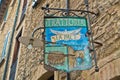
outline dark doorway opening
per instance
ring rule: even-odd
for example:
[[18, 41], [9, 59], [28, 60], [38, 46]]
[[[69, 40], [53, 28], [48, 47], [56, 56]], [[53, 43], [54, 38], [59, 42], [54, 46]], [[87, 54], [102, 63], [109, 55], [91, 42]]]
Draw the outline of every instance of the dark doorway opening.
[[54, 80], [54, 72], [53, 71], [49, 71], [45, 73], [37, 80]]
[[54, 80], [54, 76], [55, 75], [51, 76], [48, 80]]

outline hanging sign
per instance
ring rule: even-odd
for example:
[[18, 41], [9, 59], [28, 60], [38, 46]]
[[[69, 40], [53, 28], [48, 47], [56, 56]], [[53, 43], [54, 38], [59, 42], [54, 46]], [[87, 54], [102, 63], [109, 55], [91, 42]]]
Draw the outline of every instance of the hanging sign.
[[47, 65], [53, 68], [55, 68], [55, 70], [60, 70], [68, 72], [75, 70], [86, 70], [91, 68], [92, 66], [92, 61], [88, 47], [89, 45], [89, 41], [87, 35], [86, 36], [88, 29], [87, 22], [86, 18], [82, 17], [45, 17], [44, 26], [45, 24], [45, 61], [44, 61], [46, 66]]

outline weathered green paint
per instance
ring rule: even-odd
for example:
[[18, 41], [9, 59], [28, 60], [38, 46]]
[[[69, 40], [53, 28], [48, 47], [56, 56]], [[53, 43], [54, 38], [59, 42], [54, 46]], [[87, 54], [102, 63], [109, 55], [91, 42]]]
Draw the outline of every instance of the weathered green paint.
[[45, 24], [46, 26], [44, 27], [65, 27], [76, 26], [80, 26], [78, 27], [82, 26], [80, 27], [86, 27], [87, 25], [86, 18], [80, 17], [81, 18], [75, 17], [68, 17], [70, 18], [66, 17], [57, 17], [59, 18], [55, 17], [57, 18], [46, 18], [45, 20]]
[[[62, 47], [58, 46], [60, 47], [54, 46], [52, 47], [51, 45], [50, 47], [48, 46], [46, 47], [45, 48], [45, 53], [48, 53], [48, 54], [45, 54], [45, 64], [49, 65], [48, 61], [47, 57], [48, 59], [48, 57], [49, 52], [55, 51], [62, 52], [65, 54], [68, 54], [68, 47], [64, 46], [60, 46]], [[67, 57], [65, 57], [65, 61], [63, 65], [51, 65], [51, 66], [64, 71], [68, 70], [68, 66], [67, 68], [68, 64], [67, 61]]]

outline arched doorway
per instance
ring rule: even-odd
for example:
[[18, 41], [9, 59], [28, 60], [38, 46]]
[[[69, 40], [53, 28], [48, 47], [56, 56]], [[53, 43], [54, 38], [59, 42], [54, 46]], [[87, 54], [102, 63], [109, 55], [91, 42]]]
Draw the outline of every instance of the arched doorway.
[[109, 79], [112, 80], [120, 80], [120, 75], [118, 76], [113, 77], [115, 78]]
[[54, 72], [49, 71], [45, 73], [37, 80], [54, 80]]

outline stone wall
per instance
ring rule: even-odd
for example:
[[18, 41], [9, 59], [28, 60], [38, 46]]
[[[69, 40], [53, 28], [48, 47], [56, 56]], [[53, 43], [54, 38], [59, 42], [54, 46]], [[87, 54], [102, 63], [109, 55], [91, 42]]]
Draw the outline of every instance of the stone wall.
[[[18, 67], [17, 71], [16, 80], [36, 80], [40, 78], [42, 74], [43, 74], [47, 71], [42, 67], [44, 66], [40, 64], [39, 59], [44, 56], [41, 56], [41, 55], [43, 52], [44, 51], [39, 48], [36, 48], [35, 50], [35, 48], [31, 50], [28, 50], [27, 47], [21, 44], [20, 53], [18, 63]], [[42, 10], [40, 10], [40, 6], [41, 7], [43, 3], [42, 2], [39, 4], [39, 8], [33, 9], [32, 11], [32, 5], [31, 7], [32, 2], [30, 2], [32, 1], [28, 2], [28, 6], [24, 21], [23, 25], [24, 23], [23, 31], [24, 29], [23, 34], [23, 36], [31, 36], [31, 34], [34, 28], [39, 26], [41, 22], [39, 22], [44, 20], [42, 18], [43, 16]], [[35, 37], [39, 38], [40, 37], [39, 35], [39, 31], [35, 33]]]
[[109, 80], [117, 76], [120, 76], [120, 67], [119, 69], [120, 61], [119, 63], [120, 59], [120, 55], [119, 54], [120, 50], [117, 51], [113, 53], [115, 54], [112, 54], [108, 56], [103, 59], [99, 60], [99, 63], [98, 63], [100, 71], [99, 72], [95, 72], [94, 68], [90, 69], [92, 70], [84, 71], [82, 72], [80, 78], [79, 76], [77, 80]]
[[[97, 58], [99, 61], [99, 66], [101, 67], [101, 64], [104, 65], [103, 61], [104, 63], [108, 59], [107, 56], [119, 53], [120, 39], [119, 40], [120, 34], [120, 5], [120, 0], [89, 0], [90, 7], [90, 11], [97, 12], [95, 13], [99, 12], [99, 16], [91, 15], [90, 14], [91, 20], [91, 24], [94, 37], [95, 40], [100, 40], [103, 44], [103, 46], [102, 47], [98, 47], [96, 48], [97, 54]], [[40, 64], [39, 59], [43, 57], [43, 49], [41, 48], [35, 48], [31, 50], [29, 50], [22, 44], [21, 43], [19, 54], [17, 71], [16, 76], [16, 80], [36, 80], [40, 78], [43, 74], [47, 72], [43, 67], [44, 66]], [[44, 15], [45, 15], [43, 10], [41, 10], [41, 7], [45, 6], [48, 2], [50, 5], [50, 7], [62, 8], [66, 8], [66, 5], [65, 0], [40, 0], [38, 6], [34, 9], [32, 9], [32, 2], [30, 1], [28, 1], [28, 6], [26, 14], [23, 22], [20, 27], [18, 31], [15, 32], [14, 43], [16, 35], [23, 26], [23, 31], [22, 36], [31, 36], [32, 31], [37, 27], [44, 27], [44, 22], [43, 24], [44, 19]], [[79, 71], [72, 72], [71, 75], [76, 75], [71, 77], [74, 80], [108, 80], [113, 77], [114, 77], [113, 74], [117, 75], [120, 74], [119, 72], [115, 72], [116, 71], [120, 69], [116, 66], [118, 66], [120, 65], [115, 63], [120, 61], [117, 59], [112, 62], [113, 63], [105, 64], [105, 66], [101, 68], [99, 73], [95, 73], [94, 70], [94, 68], [88, 71]], [[15, 16], [15, 12], [18, 4], [17, 0], [14, 4], [15, 4], [11, 9], [10, 7], [8, 19], [9, 21], [7, 22], [6, 21], [5, 27], [0, 36], [0, 50], [2, 51], [3, 44], [4, 38], [8, 30], [9, 31], [10, 30], [12, 26], [14, 21], [10, 20]], [[70, 8], [73, 9], [85, 9], [84, 0], [70, 0]], [[55, 72], [55, 78], [60, 80], [64, 80], [67, 78], [66, 77], [65, 73], [61, 72]], [[38, 31], [35, 33], [35, 37], [40, 38], [41, 38], [41, 35], [39, 35], [40, 31]], [[114, 70], [109, 73], [112, 73], [107, 75], [103, 75], [102, 76], [103, 72], [105, 74], [107, 72], [108, 74], [111, 68]], [[21, 2], [21, 6], [19, 15], [18, 19], [20, 16], [22, 9], [22, 0]], [[0, 73], [3, 73], [3, 67], [0, 68]], [[11, 56], [10, 61], [12, 61], [12, 55]], [[98, 79], [101, 77], [103, 77], [103, 79]], [[19, 22], [19, 19], [18, 20], [17, 26]], [[2, 75], [3, 74], [0, 74], [0, 78]], [[12, 54], [13, 52], [14, 48], [13, 47]], [[10, 71], [10, 67], [9, 65], [9, 69]], [[8, 22], [10, 21], [11, 21], [13, 22]], [[108, 71], [104, 71], [107, 70], [109, 70]], [[113, 76], [112, 77], [108, 77], [111, 76]], [[81, 15], [83, 14], [78, 14]], [[1, 51], [0, 53], [1, 55]], [[79, 72], [79, 76], [78, 74]]]
[[[118, 54], [120, 53], [119, 49], [120, 49], [119, 45], [120, 47], [120, 38], [119, 40], [120, 34], [118, 33], [120, 33], [119, 29], [120, 19], [120, 8], [119, 4], [120, 6], [120, 1], [118, 0], [111, 0], [103, 1], [105, 0], [101, 0], [97, 2], [96, 1], [96, 6], [95, 6], [91, 4], [93, 2], [90, 2], [91, 6], [90, 5], [91, 9], [93, 9], [97, 8], [100, 14], [100, 15], [96, 17], [92, 16], [91, 17], [92, 28], [94, 36], [95, 41], [96, 40], [100, 40], [103, 44], [103, 46], [101, 47], [97, 47], [96, 49], [98, 62], [100, 69], [101, 70], [97, 73], [93, 72], [93, 73], [90, 71], [83, 71], [81, 75], [82, 76], [77, 79], [79, 80], [109, 80], [113, 77], [118, 76], [116, 75], [120, 75], [120, 73], [117, 71], [120, 71], [119, 66], [120, 65], [119, 60], [120, 58], [115, 59], [113, 58], [115, 54], [118, 58]], [[109, 60], [109, 59], [114, 59], [110, 61]], [[105, 65], [103, 66], [102, 66], [103, 64]], [[94, 69], [95, 68], [91, 69], [94, 70]], [[103, 63], [107, 63], [105, 64]]]
[[[90, 6], [90, 10], [95, 12], [99, 12], [100, 13], [99, 16], [90, 15], [91, 19], [92, 28], [93, 32], [95, 41], [96, 40], [100, 40], [103, 44], [103, 46], [101, 47], [96, 48], [98, 59], [99, 60], [100, 60], [113, 53], [119, 48], [119, 34], [120, 16], [120, 5], [120, 1], [118, 0], [106, 0], [108, 1], [100, 0], [89, 0]], [[46, 72], [43, 67], [39, 62], [39, 58], [42, 56], [40, 55], [44, 52], [40, 49], [34, 49], [28, 51], [28, 53], [26, 48], [25, 50], [25, 46], [22, 45], [21, 49], [21, 53], [19, 59], [18, 71], [16, 80], [22, 80], [24, 75], [27, 80], [37, 80], [40, 76]], [[38, 7], [32, 10], [31, 7], [31, 2], [29, 2], [29, 4], [25, 19], [25, 24], [23, 36], [30, 36], [29, 32], [30, 33], [32, 33], [33, 29], [36, 27], [43, 27], [43, 21], [44, 13], [40, 8], [43, 6], [45, 6], [45, 4], [50, 3], [50, 7], [65, 8], [66, 6], [64, 5], [66, 5], [64, 0], [51, 0], [47, 1], [41, 1], [38, 6]], [[85, 7], [83, 1], [75, 0], [70, 0], [70, 8], [73, 9], [85, 9]], [[80, 75], [86, 78], [87, 77], [84, 72]], [[35, 33], [36, 35], [36, 37], [41, 37], [38, 35], [39, 31]], [[77, 77], [79, 78], [75, 80], [80, 80], [81, 77]], [[31, 10], [33, 11], [31, 15]], [[28, 62], [25, 62], [25, 58], [26, 60]], [[58, 75], [62, 75], [61, 73]], [[29, 19], [32, 18], [32, 20]], [[26, 54], [27, 56], [27, 57], [25, 56]], [[27, 66], [26, 67], [26, 68], [23, 67]], [[59, 79], [61, 80], [60, 77]], [[89, 72], [88, 70], [87, 72]], [[24, 70], [25, 69], [27, 70]]]
[[13, 35], [13, 39], [12, 43], [10, 43], [11, 35], [13, 30], [13, 26], [15, 21], [15, 17], [17, 16], [17, 22], [15, 26], [16, 27], [17, 27], [20, 20], [20, 18], [22, 11], [22, 5], [23, 1], [20, 0], [20, 7], [18, 11], [18, 15], [16, 15], [16, 13], [18, 5], [18, 0], [11, 0], [10, 5], [8, 7], [8, 11], [7, 20], [2, 22], [5, 23], [4, 26], [1, 25], [0, 28], [2, 27], [4, 27], [0, 30], [0, 45], [1, 43], [0, 48], [0, 58], [2, 53], [3, 48], [3, 44], [4, 44], [5, 37], [10, 30], [10, 37], [9, 35], [8, 45], [6, 51], [6, 56], [4, 58], [5, 61], [4, 62], [0, 67], [0, 80], [2, 80], [5, 69], [5, 67], [7, 59], [8, 52], [8, 48], [11, 47], [10, 54], [8, 62], [7, 70], [5, 78], [7, 80], [9, 80], [9, 76], [11, 68], [11, 66], [13, 59], [14, 48], [17, 34], [18, 34], [19, 30], [17, 31], [15, 30]]
[[[14, 11], [15, 13], [16, 8], [15, 7], [11, 7], [11, 5], [8, 9], [8, 14], [9, 12], [8, 17], [8, 18], [4, 26], [2, 31], [0, 31], [0, 45], [1, 43], [0, 48], [0, 56], [1, 56], [4, 42], [5, 38], [5, 37], [9, 31], [12, 31], [13, 21], [14, 23], [13, 18], [15, 14]], [[6, 63], [4, 61], [4, 63], [0, 68], [0, 74], [1, 72], [0, 76], [0, 80], [2, 80], [3, 75], [5, 66]], [[6, 62], [6, 57], [8, 56], [5, 56], [4, 60], [5, 59]], [[17, 6], [17, 5], [18, 4], [14, 5]], [[1, 25], [1, 27], [2, 27], [2, 26]], [[10, 40], [10, 37], [9, 38]], [[7, 55], [7, 52], [6, 53]], [[9, 68], [9, 67], [8, 66], [8, 68]]]
[[[91, 24], [94, 37], [94, 40], [98, 40], [103, 43], [103, 46], [99, 47], [96, 47], [97, 56], [99, 67], [101, 67], [102, 63], [105, 62], [107, 62], [107, 56], [113, 55], [111, 54], [117, 55], [116, 51], [118, 51], [118, 53], [118, 55], [120, 51], [117, 50], [119, 50], [120, 46], [119, 48], [120, 44], [119, 45], [120, 38], [119, 40], [120, 34], [118, 33], [120, 33], [119, 29], [120, 23], [120, 8], [119, 4], [120, 6], [120, 1], [118, 0], [106, 0], [108, 1], [100, 0], [99, 1], [93, 0], [89, 0], [90, 8], [91, 11], [95, 12], [99, 12], [99, 16], [95, 16], [93, 15], [89, 16], [91, 17]], [[116, 59], [116, 60], [108, 64], [104, 64], [103, 68], [102, 69], [100, 68], [100, 72], [96, 73], [92, 73], [91, 71], [82, 71], [81, 75], [75, 80], [108, 80], [114, 76], [116, 75], [120, 75], [117, 71], [120, 71], [118, 64], [119, 65], [120, 65], [119, 63], [115, 64], [113, 63], [119, 62], [119, 59]], [[81, 2], [77, 1], [71, 1], [71, 8], [79, 9], [83, 9], [85, 8], [82, 1]], [[64, 73], [59, 73], [62, 75], [64, 75]], [[93, 74], [88, 74], [90, 72]], [[102, 60], [103, 62], [99, 62]], [[94, 69], [95, 68], [91, 69], [94, 70]], [[110, 70], [113, 69], [113, 71]], [[109, 58], [111, 58], [110, 56]], [[64, 80], [63, 78], [62, 80]], [[78, 5], [75, 5], [76, 4]], [[102, 72], [104, 73], [101, 73]]]

